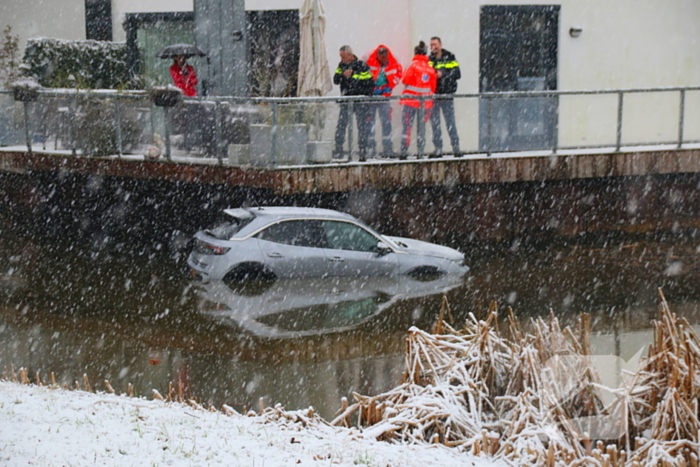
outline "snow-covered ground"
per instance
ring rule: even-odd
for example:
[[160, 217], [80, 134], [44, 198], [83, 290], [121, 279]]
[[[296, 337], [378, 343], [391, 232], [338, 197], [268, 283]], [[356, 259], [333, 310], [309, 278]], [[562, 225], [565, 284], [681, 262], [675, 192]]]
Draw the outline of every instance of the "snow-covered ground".
[[288, 412], [269, 410], [262, 416], [227, 415], [222, 412], [211, 412], [184, 404], [59, 389], [0, 381], [0, 464], [7, 467], [32, 465], [51, 466], [205, 466], [213, 465], [267, 467], [299, 465], [328, 466], [374, 466], [381, 467], [470, 466], [483, 467], [503, 464], [462, 453], [455, 449], [432, 445], [396, 445], [365, 438], [360, 430], [329, 426], [317, 418], [308, 419], [306, 411]]

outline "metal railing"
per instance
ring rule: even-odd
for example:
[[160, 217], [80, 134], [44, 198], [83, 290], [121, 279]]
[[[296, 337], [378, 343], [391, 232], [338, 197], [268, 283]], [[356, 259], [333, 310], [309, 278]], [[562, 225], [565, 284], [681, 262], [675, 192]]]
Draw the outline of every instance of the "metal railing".
[[[634, 88], [601, 90], [561, 91], [543, 91], [509, 92], [455, 95], [454, 98], [460, 98], [501, 99], [534, 98], [540, 97], [547, 98], [560, 98], [564, 96], [603, 96], [607, 95], [616, 96], [617, 100], [616, 129], [616, 136], [614, 147], [619, 152], [623, 145], [622, 137], [623, 133], [624, 104], [625, 96], [637, 94], [662, 93], [678, 93], [679, 101], [677, 117], [678, 125], [678, 138], [674, 140], [636, 142], [628, 142], [625, 146], [637, 146], [651, 143], [662, 145], [675, 144], [679, 148], [685, 143], [699, 143], [700, 139], [684, 140], [684, 133], [685, 116], [686, 108], [685, 104], [687, 92], [700, 91], [700, 86], [680, 87]], [[590, 145], [560, 146], [556, 144], [551, 148], [554, 152], [565, 149], [591, 149], [610, 146], [608, 145]], [[559, 126], [557, 121], [556, 130]]]
[[[174, 107], [157, 107], [147, 91], [40, 90], [34, 101], [14, 101], [12, 91], [0, 91], [0, 146], [26, 145], [29, 152], [37, 149], [67, 151], [73, 154], [120, 156], [143, 155], [178, 163], [210, 163], [272, 167], [324, 162], [337, 163], [356, 161], [360, 156], [372, 158], [383, 139], [374, 106], [388, 102], [394, 113], [390, 138], [393, 147], [406, 135], [398, 118], [401, 96], [379, 97], [248, 98], [238, 97], [207, 97], [185, 98]], [[686, 144], [700, 142], [700, 86], [572, 91], [525, 91], [425, 97], [412, 97], [422, 101], [415, 124], [416, 136], [407, 150], [393, 155], [398, 158], [436, 156], [425, 149], [429, 133], [427, 99], [453, 99], [457, 115], [457, 129], [463, 144], [456, 156], [544, 150], [556, 153], [564, 150], [608, 148], [617, 151], [630, 146], [671, 144], [679, 148]], [[357, 109], [361, 105], [372, 114], [370, 148], [360, 148], [361, 136], [356, 125]], [[341, 111], [347, 111], [349, 120], [340, 154], [336, 142], [336, 125]]]

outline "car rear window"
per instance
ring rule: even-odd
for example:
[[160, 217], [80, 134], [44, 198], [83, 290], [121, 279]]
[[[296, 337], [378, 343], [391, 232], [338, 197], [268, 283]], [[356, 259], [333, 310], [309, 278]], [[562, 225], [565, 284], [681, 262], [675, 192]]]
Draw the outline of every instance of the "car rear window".
[[212, 226], [204, 231], [207, 235], [220, 240], [227, 240], [233, 237], [239, 230], [250, 222], [250, 219], [243, 220], [230, 216], [226, 215], [217, 220]]

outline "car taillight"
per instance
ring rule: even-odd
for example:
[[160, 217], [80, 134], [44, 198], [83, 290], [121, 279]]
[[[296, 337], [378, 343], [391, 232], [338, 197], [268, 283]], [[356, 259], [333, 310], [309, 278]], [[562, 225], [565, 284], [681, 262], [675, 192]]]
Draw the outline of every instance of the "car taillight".
[[227, 247], [222, 247], [209, 244], [198, 239], [195, 244], [195, 251], [201, 254], [208, 255], [224, 255], [231, 249]]

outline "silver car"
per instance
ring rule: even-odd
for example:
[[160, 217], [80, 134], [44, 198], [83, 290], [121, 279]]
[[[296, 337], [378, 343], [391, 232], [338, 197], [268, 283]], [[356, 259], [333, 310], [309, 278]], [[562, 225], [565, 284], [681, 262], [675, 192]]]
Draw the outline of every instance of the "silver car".
[[224, 218], [211, 228], [197, 232], [194, 241], [194, 247], [188, 259], [191, 276], [204, 282], [213, 279], [234, 280], [345, 276], [368, 276], [402, 274], [425, 276], [453, 273], [463, 274], [470, 269], [464, 264], [464, 255], [457, 250], [417, 240], [381, 235], [352, 216], [341, 212], [326, 209], [289, 207], [253, 207], [224, 210]]

